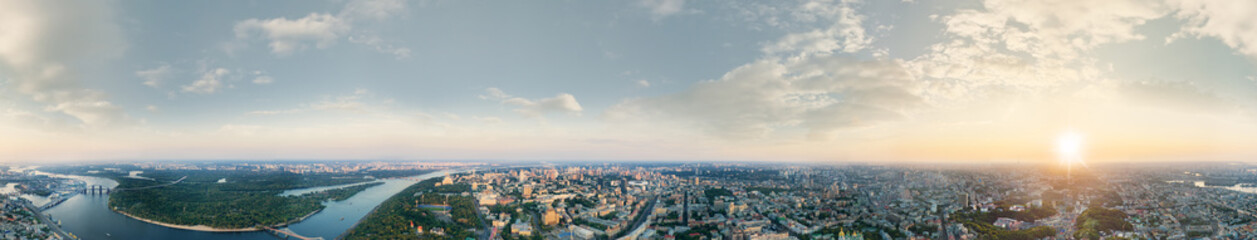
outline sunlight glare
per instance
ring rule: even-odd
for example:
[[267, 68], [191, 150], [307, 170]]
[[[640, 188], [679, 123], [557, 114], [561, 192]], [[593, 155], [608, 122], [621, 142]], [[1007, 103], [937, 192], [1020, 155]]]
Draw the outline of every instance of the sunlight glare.
[[1067, 131], [1058, 136], [1056, 143], [1056, 151], [1061, 162], [1069, 167], [1077, 163], [1081, 163], [1082, 158], [1083, 138], [1081, 135], [1073, 131]]

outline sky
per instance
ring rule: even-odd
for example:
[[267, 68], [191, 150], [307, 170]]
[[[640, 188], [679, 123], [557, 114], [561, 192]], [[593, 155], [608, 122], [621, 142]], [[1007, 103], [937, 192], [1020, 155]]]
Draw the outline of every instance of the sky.
[[355, 0], [301, 1], [74, 1], [0, 0], [0, 115], [0, 162], [30, 163], [109, 160], [314, 159], [344, 160], [649, 161], [881, 162], [965, 163], [1058, 161], [1054, 145], [1063, 135], [1080, 142], [1082, 159], [1098, 162], [1200, 161], [1257, 161], [1257, 71], [1257, 2], [1221, 0], [911, 0], [903, 1], [839, 0], [733, 1], [655, 0], [625, 1], [442, 1]]

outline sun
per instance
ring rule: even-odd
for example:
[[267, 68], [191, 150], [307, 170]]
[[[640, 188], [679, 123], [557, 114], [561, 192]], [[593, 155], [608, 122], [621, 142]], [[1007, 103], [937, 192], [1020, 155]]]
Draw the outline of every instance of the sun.
[[1082, 160], [1084, 140], [1082, 135], [1073, 131], [1066, 131], [1058, 136], [1056, 140], [1056, 152], [1058, 155], [1059, 161], [1069, 167], [1076, 164], [1083, 164]]

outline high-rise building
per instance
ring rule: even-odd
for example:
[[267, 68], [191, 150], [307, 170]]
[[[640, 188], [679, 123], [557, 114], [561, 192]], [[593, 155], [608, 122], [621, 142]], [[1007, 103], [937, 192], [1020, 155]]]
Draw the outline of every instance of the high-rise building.
[[542, 217], [543, 219], [543, 223], [546, 225], [553, 225], [558, 224], [560, 217], [556, 210], [554, 208], [550, 208], [544, 213]]
[[530, 198], [531, 198], [533, 191], [533, 186], [531, 185], [525, 185], [522, 190], [522, 195], [525, 199]]

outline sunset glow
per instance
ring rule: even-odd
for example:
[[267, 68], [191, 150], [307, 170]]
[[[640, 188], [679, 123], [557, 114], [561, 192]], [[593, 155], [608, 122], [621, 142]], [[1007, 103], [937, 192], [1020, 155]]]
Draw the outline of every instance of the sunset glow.
[[[900, 1], [778, 1], [723, 5], [676, 1], [581, 2], [573, 5], [517, 3], [486, 9], [474, 3], [456, 1], [439, 4], [363, 0], [291, 5], [272, 2], [246, 6], [225, 2], [202, 2], [179, 8], [153, 8], [137, 2], [92, 2], [83, 6], [53, 1], [5, 1], [0, 11], [0, 161], [148, 160], [171, 159], [297, 159], [720, 160], [828, 162], [1037, 162], [1109, 162], [1181, 160], [1248, 161], [1257, 155], [1257, 30], [1237, 27], [1256, 21], [1249, 1]], [[1083, 141], [1060, 133], [1061, 125], [1087, 130]], [[206, 12], [240, 12], [233, 16]]]
[[1071, 131], [1066, 131], [1056, 138], [1056, 151], [1060, 160], [1067, 168], [1071, 169], [1075, 165], [1083, 165], [1083, 147], [1084, 141], [1083, 136], [1078, 133]]

